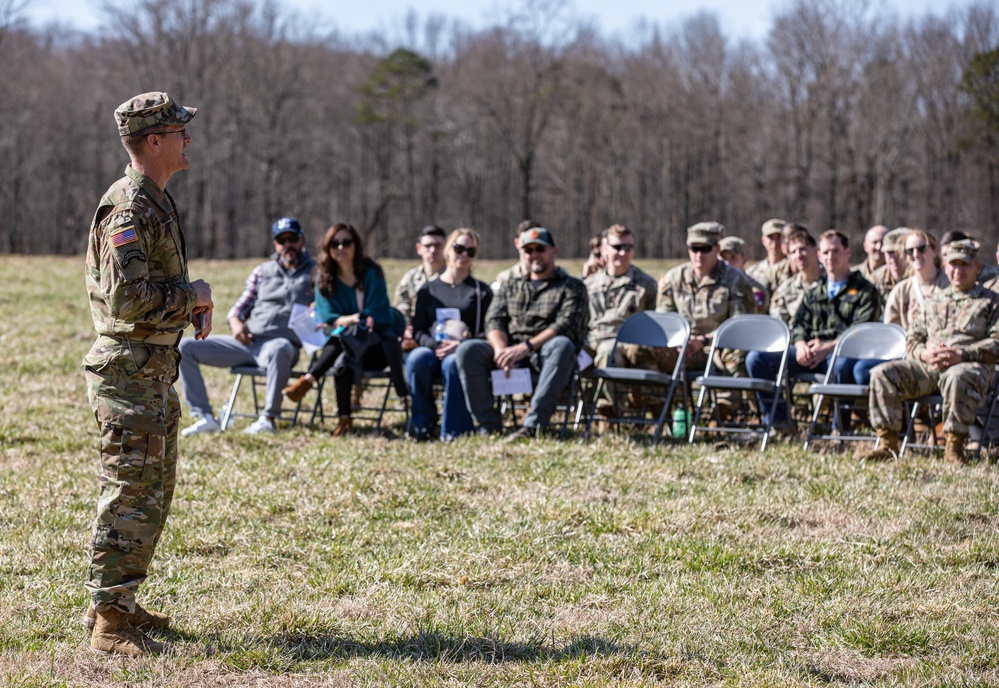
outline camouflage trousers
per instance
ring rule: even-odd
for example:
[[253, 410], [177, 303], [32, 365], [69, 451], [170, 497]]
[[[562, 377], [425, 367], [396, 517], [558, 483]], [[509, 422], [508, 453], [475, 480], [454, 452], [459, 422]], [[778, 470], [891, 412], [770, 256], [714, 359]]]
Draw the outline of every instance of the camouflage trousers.
[[907, 359], [883, 364], [873, 369], [871, 374], [869, 400], [871, 422], [874, 429], [885, 429], [901, 432], [903, 424], [903, 401], [939, 392], [943, 398], [944, 432], [968, 436], [970, 426], [974, 423], [978, 409], [990, 386], [991, 368], [981, 363], [960, 363], [940, 372], [921, 362]]
[[135, 606], [135, 591], [144, 579], [171, 506], [175, 483], [177, 456], [177, 439], [181, 413], [178, 395], [172, 386], [177, 376], [178, 352], [174, 347], [154, 346], [139, 342], [101, 336], [84, 359], [89, 398], [100, 432], [99, 498], [91, 546], [91, 556], [86, 586], [97, 610], [114, 607], [131, 614]]

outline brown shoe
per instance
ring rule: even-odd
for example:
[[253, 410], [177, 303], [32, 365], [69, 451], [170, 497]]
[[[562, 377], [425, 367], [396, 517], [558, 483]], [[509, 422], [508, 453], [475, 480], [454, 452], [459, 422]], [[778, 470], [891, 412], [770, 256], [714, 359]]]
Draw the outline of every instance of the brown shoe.
[[876, 462], [897, 460], [900, 450], [900, 440], [897, 432], [885, 429], [878, 429], [876, 432], [880, 441], [878, 447], [874, 450], [864, 454], [861, 458], [866, 461]]
[[282, 390], [283, 395], [293, 402], [299, 402], [313, 386], [313, 381], [303, 375], [293, 383]]
[[[170, 621], [169, 616], [159, 612], [146, 610], [136, 602], [134, 613], [130, 615], [125, 614], [129, 623], [137, 629], [149, 628], [154, 629], [164, 630], [169, 628]], [[91, 630], [96, 626], [97, 613], [91, 600], [84, 615], [81, 619], [82, 624], [87, 628]]]
[[944, 460], [950, 463], [955, 463], [962, 464], [966, 462], [964, 448], [966, 440], [966, 436], [953, 433], [946, 433], [945, 440], [946, 441], [944, 455]]
[[119, 610], [113, 608], [97, 612], [95, 625], [91, 638], [90, 645], [93, 650], [100, 653], [124, 655], [131, 657], [140, 657], [145, 655], [162, 653], [165, 648], [164, 644], [153, 640], [142, 633], [128, 622], [129, 615]]
[[337, 424], [332, 433], [332, 437], [342, 437], [350, 434], [352, 427], [352, 421], [350, 416], [340, 416]]

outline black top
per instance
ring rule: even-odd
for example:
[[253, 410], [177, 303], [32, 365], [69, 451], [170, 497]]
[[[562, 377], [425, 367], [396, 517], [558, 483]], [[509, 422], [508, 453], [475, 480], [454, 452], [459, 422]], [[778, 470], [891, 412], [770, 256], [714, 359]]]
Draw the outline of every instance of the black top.
[[461, 319], [468, 327], [473, 336], [483, 336], [485, 316], [492, 299], [492, 291], [488, 285], [470, 276], [460, 284], [451, 285], [438, 278], [423, 285], [417, 293], [413, 319], [414, 338], [420, 345], [435, 349], [437, 345], [432, 332], [436, 318], [436, 308], [456, 308], [460, 311]]

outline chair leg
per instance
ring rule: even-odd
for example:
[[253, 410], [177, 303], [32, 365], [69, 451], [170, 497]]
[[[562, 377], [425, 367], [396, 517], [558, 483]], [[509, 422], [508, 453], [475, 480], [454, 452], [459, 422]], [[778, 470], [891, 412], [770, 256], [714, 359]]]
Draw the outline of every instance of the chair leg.
[[224, 411], [222, 419], [220, 419], [221, 429], [223, 432], [227, 429], [229, 421], [233, 415], [235, 402], [238, 391], [240, 387], [243, 376], [242, 374], [237, 374], [234, 384]]
[[824, 395], [818, 395], [818, 398], [815, 403], [809, 428], [803, 446], [803, 450], [807, 451], [811, 439], [814, 433], [814, 429], [824, 401]]
[[703, 402], [706, 391], [706, 388], [702, 387], [700, 388], [698, 397], [697, 404], [693, 421], [691, 425], [688, 442], [689, 444], [693, 444], [700, 416], [701, 416]]

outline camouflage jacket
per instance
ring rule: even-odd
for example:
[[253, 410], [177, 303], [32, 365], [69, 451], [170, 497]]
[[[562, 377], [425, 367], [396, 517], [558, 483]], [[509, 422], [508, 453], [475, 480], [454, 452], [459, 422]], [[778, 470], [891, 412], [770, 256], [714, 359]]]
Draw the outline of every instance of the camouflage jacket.
[[772, 298], [770, 304], [769, 314], [784, 321], [790, 327], [793, 323], [795, 315], [808, 289], [819, 282], [827, 280], [825, 269], [820, 266], [819, 278], [813, 282], [806, 282], [803, 273], [799, 272], [779, 286]]
[[113, 184], [101, 199], [90, 228], [86, 266], [86, 284], [94, 325], [99, 335], [138, 339], [159, 334], [181, 333], [191, 321], [191, 313], [197, 303], [197, 294], [188, 277], [185, 241], [175, 204], [169, 194], [129, 165], [123, 177]]
[[875, 279], [874, 274], [878, 269], [884, 265], [884, 263], [876, 268], [872, 269], [869, 266], [866, 257], [862, 263], [851, 267], [851, 270], [857, 272], [867, 280], [873, 284], [875, 283]]
[[589, 326], [587, 334], [587, 344], [594, 349], [600, 341], [614, 340], [622, 323], [633, 314], [642, 311], [655, 309], [658, 289], [655, 279], [632, 265], [626, 274], [616, 277], [611, 276], [602, 268], [585, 279], [589, 302]]
[[883, 319], [885, 323], [901, 325], [907, 332], [918, 315], [927, 296], [937, 290], [950, 288], [949, 280], [941, 268], [929, 284], [922, 284], [916, 275], [903, 280], [891, 290], [885, 302]]
[[856, 272], [850, 272], [845, 285], [833, 299], [829, 297], [827, 280], [822, 280], [808, 288], [795, 315], [792, 330], [792, 343], [817, 339], [824, 342], [835, 341], [851, 324], [878, 321], [881, 317], [881, 304], [876, 288]]
[[767, 258], [760, 261], [749, 267], [746, 271], [747, 275], [763, 285], [769, 295], [773, 295], [781, 284], [792, 276], [793, 272], [789, 261], [786, 257], [772, 265], [768, 263]]
[[658, 296], [657, 310], [663, 312], [676, 312], [682, 315], [690, 322], [692, 335], [706, 335], [713, 332], [727, 319], [736, 315], [753, 314], [757, 306], [752, 287], [744, 274], [720, 260], [711, 273], [698, 280], [690, 262], [669, 270], [664, 277], [664, 285]]
[[412, 325], [412, 319], [415, 309], [417, 292], [423, 285], [439, 276], [444, 268], [428, 276], [424, 270], [422, 263], [404, 273], [395, 291], [396, 307], [405, 315], [407, 326]]
[[770, 293], [763, 284], [747, 274], [743, 272], [753, 291], [756, 309], [755, 307], [754, 313], [759, 314], [764, 314], [768, 313], [770, 305]]
[[510, 345], [521, 343], [547, 329], [553, 330], [556, 334], [568, 337], [578, 348], [583, 345], [589, 316], [586, 288], [582, 281], [570, 276], [562, 268], [557, 268], [555, 276], [537, 286], [530, 278], [514, 277], [502, 283], [487, 312], [485, 331], [499, 330], [506, 334]]
[[881, 298], [882, 304], [886, 300], [891, 291], [902, 280], [894, 278], [887, 264], [876, 269], [873, 274], [873, 279], [869, 280], [876, 288]]
[[965, 360], [991, 365], [999, 361], [999, 295], [977, 284], [965, 293], [952, 288], [940, 289], [928, 296], [922, 310], [909, 331], [907, 339], [907, 356], [918, 361], [923, 349], [944, 346], [959, 348], [963, 351]]

